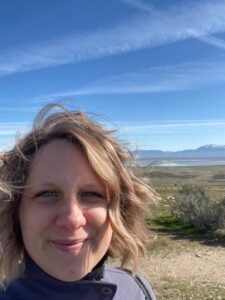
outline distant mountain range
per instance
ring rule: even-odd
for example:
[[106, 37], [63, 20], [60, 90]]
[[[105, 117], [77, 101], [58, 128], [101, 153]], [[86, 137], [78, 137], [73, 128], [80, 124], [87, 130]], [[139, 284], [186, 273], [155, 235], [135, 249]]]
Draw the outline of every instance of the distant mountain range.
[[151, 150], [144, 150], [134, 151], [133, 154], [141, 159], [161, 158], [166, 159], [177, 159], [182, 158], [186, 159], [199, 158], [208, 158], [212, 159], [217, 158], [225, 158], [225, 146], [223, 145], [213, 145], [209, 144], [211, 145], [205, 145], [200, 147], [196, 149], [189, 150], [175, 151], [176, 152], [171, 151]]

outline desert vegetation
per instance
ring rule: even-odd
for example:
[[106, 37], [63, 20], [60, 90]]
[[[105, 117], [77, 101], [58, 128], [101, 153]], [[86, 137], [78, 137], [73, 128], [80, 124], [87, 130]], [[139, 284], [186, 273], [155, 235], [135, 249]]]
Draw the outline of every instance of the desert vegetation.
[[184, 300], [189, 299], [225, 299], [225, 279], [224, 273], [225, 265], [224, 261], [225, 256], [224, 252], [225, 242], [225, 179], [223, 166], [208, 166], [206, 167], [143, 167], [134, 169], [135, 174], [142, 178], [156, 189], [161, 198], [157, 204], [151, 205], [151, 214], [148, 218], [147, 223], [149, 230], [150, 241], [147, 250], [147, 255], [140, 267], [149, 279], [153, 286], [159, 300], [168, 299]]
[[171, 215], [175, 216], [177, 220], [185, 224], [189, 224], [194, 226], [199, 229], [205, 231], [215, 231], [220, 229], [224, 229], [225, 223], [225, 203], [224, 198], [219, 200], [215, 201], [206, 188], [200, 185], [190, 185], [186, 185], [182, 186], [175, 198], [170, 200], [169, 206], [171, 210]]

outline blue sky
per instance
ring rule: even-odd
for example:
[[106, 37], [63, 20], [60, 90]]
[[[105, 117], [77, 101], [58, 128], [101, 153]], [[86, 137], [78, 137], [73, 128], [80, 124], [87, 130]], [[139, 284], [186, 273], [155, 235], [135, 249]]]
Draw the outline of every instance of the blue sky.
[[225, 0], [175, 0], [171, 1], [159, 0], [39, 0], [7, 0], [0, 3], [0, 149], [7, 149], [14, 140], [16, 132], [24, 132], [29, 126], [36, 112], [46, 103], [63, 100], [66, 106], [106, 115], [112, 120], [119, 130], [118, 135], [121, 140], [130, 142], [131, 148], [171, 150], [192, 149], [207, 144], [218, 144], [225, 145]]

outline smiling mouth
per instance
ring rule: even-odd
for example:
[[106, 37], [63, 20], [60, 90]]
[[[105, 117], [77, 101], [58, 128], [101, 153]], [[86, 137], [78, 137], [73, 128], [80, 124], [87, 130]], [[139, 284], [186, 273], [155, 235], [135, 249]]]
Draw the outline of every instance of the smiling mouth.
[[57, 249], [63, 252], [68, 253], [78, 254], [84, 245], [85, 244], [87, 243], [88, 239], [80, 239], [78, 240], [53, 240], [52, 243]]

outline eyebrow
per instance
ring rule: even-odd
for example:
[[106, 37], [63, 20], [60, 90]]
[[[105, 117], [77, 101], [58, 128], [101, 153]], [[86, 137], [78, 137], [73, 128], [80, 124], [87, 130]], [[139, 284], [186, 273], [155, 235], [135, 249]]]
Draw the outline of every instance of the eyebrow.
[[46, 186], [51, 187], [55, 187], [56, 185], [56, 183], [52, 182], [48, 181], [50, 182], [42, 182], [44, 183], [40, 182], [39, 184], [27, 185], [25, 186], [25, 190], [32, 190], [37, 188]]
[[[29, 185], [25, 186], [25, 189], [29, 189], [30, 190], [40, 187], [55, 187], [59, 185], [55, 182], [49, 181], [44, 181], [46, 182], [41, 182], [38, 184], [33, 185]], [[81, 186], [83, 188], [91, 188], [89, 189], [95, 188], [93, 189], [97, 188], [100, 188], [101, 190], [105, 190], [104, 185], [100, 183], [96, 182], [91, 182], [89, 183], [82, 183]]]
[[94, 183], [90, 183], [84, 184], [84, 187], [87, 188], [92, 188], [101, 187], [99, 188], [104, 189], [104, 186], [100, 183], [96, 183], [98, 182]]

